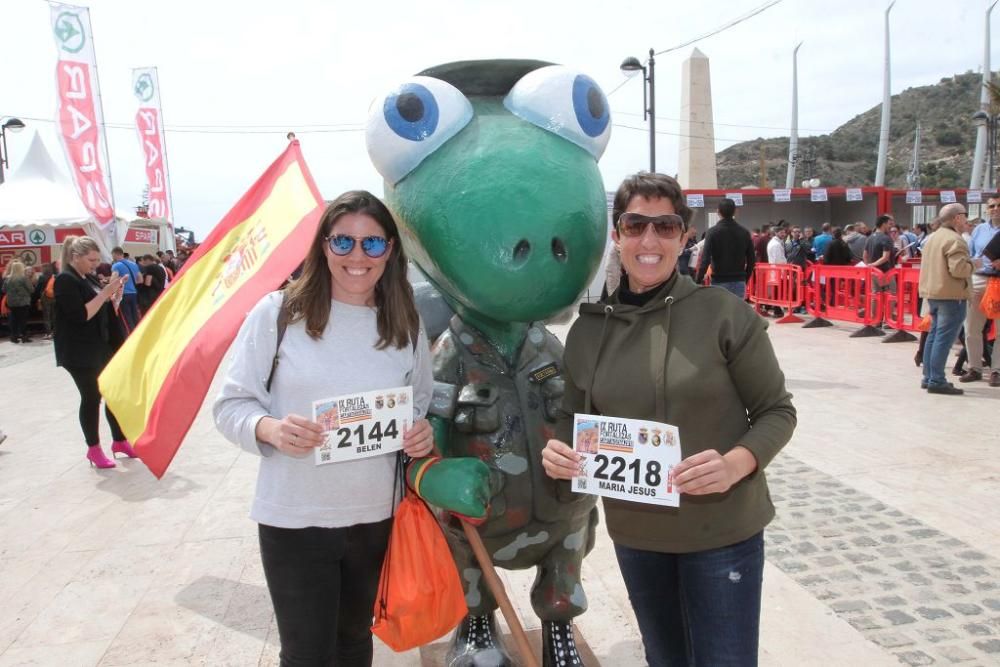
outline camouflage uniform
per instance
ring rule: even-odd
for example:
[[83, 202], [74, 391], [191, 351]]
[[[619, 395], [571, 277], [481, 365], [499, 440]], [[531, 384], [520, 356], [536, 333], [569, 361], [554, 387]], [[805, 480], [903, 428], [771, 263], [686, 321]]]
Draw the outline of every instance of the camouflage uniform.
[[[478, 530], [497, 567], [514, 570], [539, 567], [531, 593], [532, 607], [540, 619], [547, 621], [568, 621], [586, 611], [587, 603], [581, 584], [581, 563], [593, 546], [597, 520], [596, 497], [571, 493], [567, 484], [547, 477], [541, 463], [541, 451], [553, 435], [564, 386], [558, 370], [564, 347], [539, 324], [530, 326], [514, 366], [510, 366], [478, 331], [466, 325], [456, 316], [434, 346], [435, 397], [429, 412], [450, 422], [447, 457], [478, 457], [490, 467], [493, 494], [488, 519]], [[450, 517], [445, 521], [450, 544], [465, 587], [470, 616], [481, 616], [497, 609], [458, 520]]]

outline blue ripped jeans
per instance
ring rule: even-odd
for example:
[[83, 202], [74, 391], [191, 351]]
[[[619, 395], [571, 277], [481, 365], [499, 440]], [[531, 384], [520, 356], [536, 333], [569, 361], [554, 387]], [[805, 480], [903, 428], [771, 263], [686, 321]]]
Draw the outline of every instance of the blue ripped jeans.
[[639, 626], [648, 664], [652, 667], [740, 667], [757, 665], [764, 548], [763, 531], [746, 540], [729, 546], [693, 553], [671, 554], [632, 549], [615, 544], [616, 555]]

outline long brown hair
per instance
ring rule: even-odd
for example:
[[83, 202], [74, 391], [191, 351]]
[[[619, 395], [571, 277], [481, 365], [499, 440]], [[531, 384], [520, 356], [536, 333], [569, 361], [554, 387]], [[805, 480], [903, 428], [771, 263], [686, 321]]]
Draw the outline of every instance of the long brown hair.
[[330, 317], [332, 295], [331, 290], [332, 277], [324, 250], [324, 245], [336, 222], [344, 215], [350, 213], [367, 215], [377, 222], [391, 243], [385, 269], [375, 288], [375, 301], [379, 339], [376, 348], [380, 350], [390, 346], [402, 348], [416, 343], [419, 329], [419, 319], [411, 286], [407, 278], [407, 261], [397, 226], [390, 211], [377, 197], [366, 191], [357, 190], [344, 193], [329, 204], [323, 215], [305, 261], [301, 277], [290, 284], [285, 291], [285, 304], [290, 314], [289, 324], [305, 319], [307, 334], [314, 339], [320, 339]]

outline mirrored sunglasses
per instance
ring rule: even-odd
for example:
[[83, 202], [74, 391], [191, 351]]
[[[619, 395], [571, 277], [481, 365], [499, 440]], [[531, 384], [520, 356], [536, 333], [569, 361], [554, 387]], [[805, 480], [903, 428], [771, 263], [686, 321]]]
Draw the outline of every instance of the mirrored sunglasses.
[[353, 250], [357, 241], [361, 241], [361, 248], [365, 255], [371, 258], [378, 258], [383, 256], [389, 248], [389, 242], [385, 237], [377, 236], [358, 237], [342, 234], [337, 234], [326, 238], [331, 251], [336, 255], [341, 256], [349, 255]]
[[620, 233], [628, 237], [640, 237], [645, 233], [647, 226], [652, 225], [655, 233], [660, 239], [677, 239], [686, 228], [682, 217], [676, 214], [668, 214], [652, 217], [627, 212], [620, 216], [618, 226]]

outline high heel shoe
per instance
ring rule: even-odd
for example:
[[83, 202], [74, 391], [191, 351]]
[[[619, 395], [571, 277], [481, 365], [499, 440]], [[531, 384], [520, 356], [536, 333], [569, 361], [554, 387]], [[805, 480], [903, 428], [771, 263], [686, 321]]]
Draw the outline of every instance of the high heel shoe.
[[130, 443], [126, 440], [118, 440], [112, 442], [111, 449], [113, 458], [117, 458], [114, 455], [120, 453], [125, 455], [129, 458], [137, 458], [137, 455]]
[[94, 466], [100, 469], [114, 468], [116, 465], [114, 461], [108, 458], [99, 444], [88, 448], [86, 457], [93, 467]]

